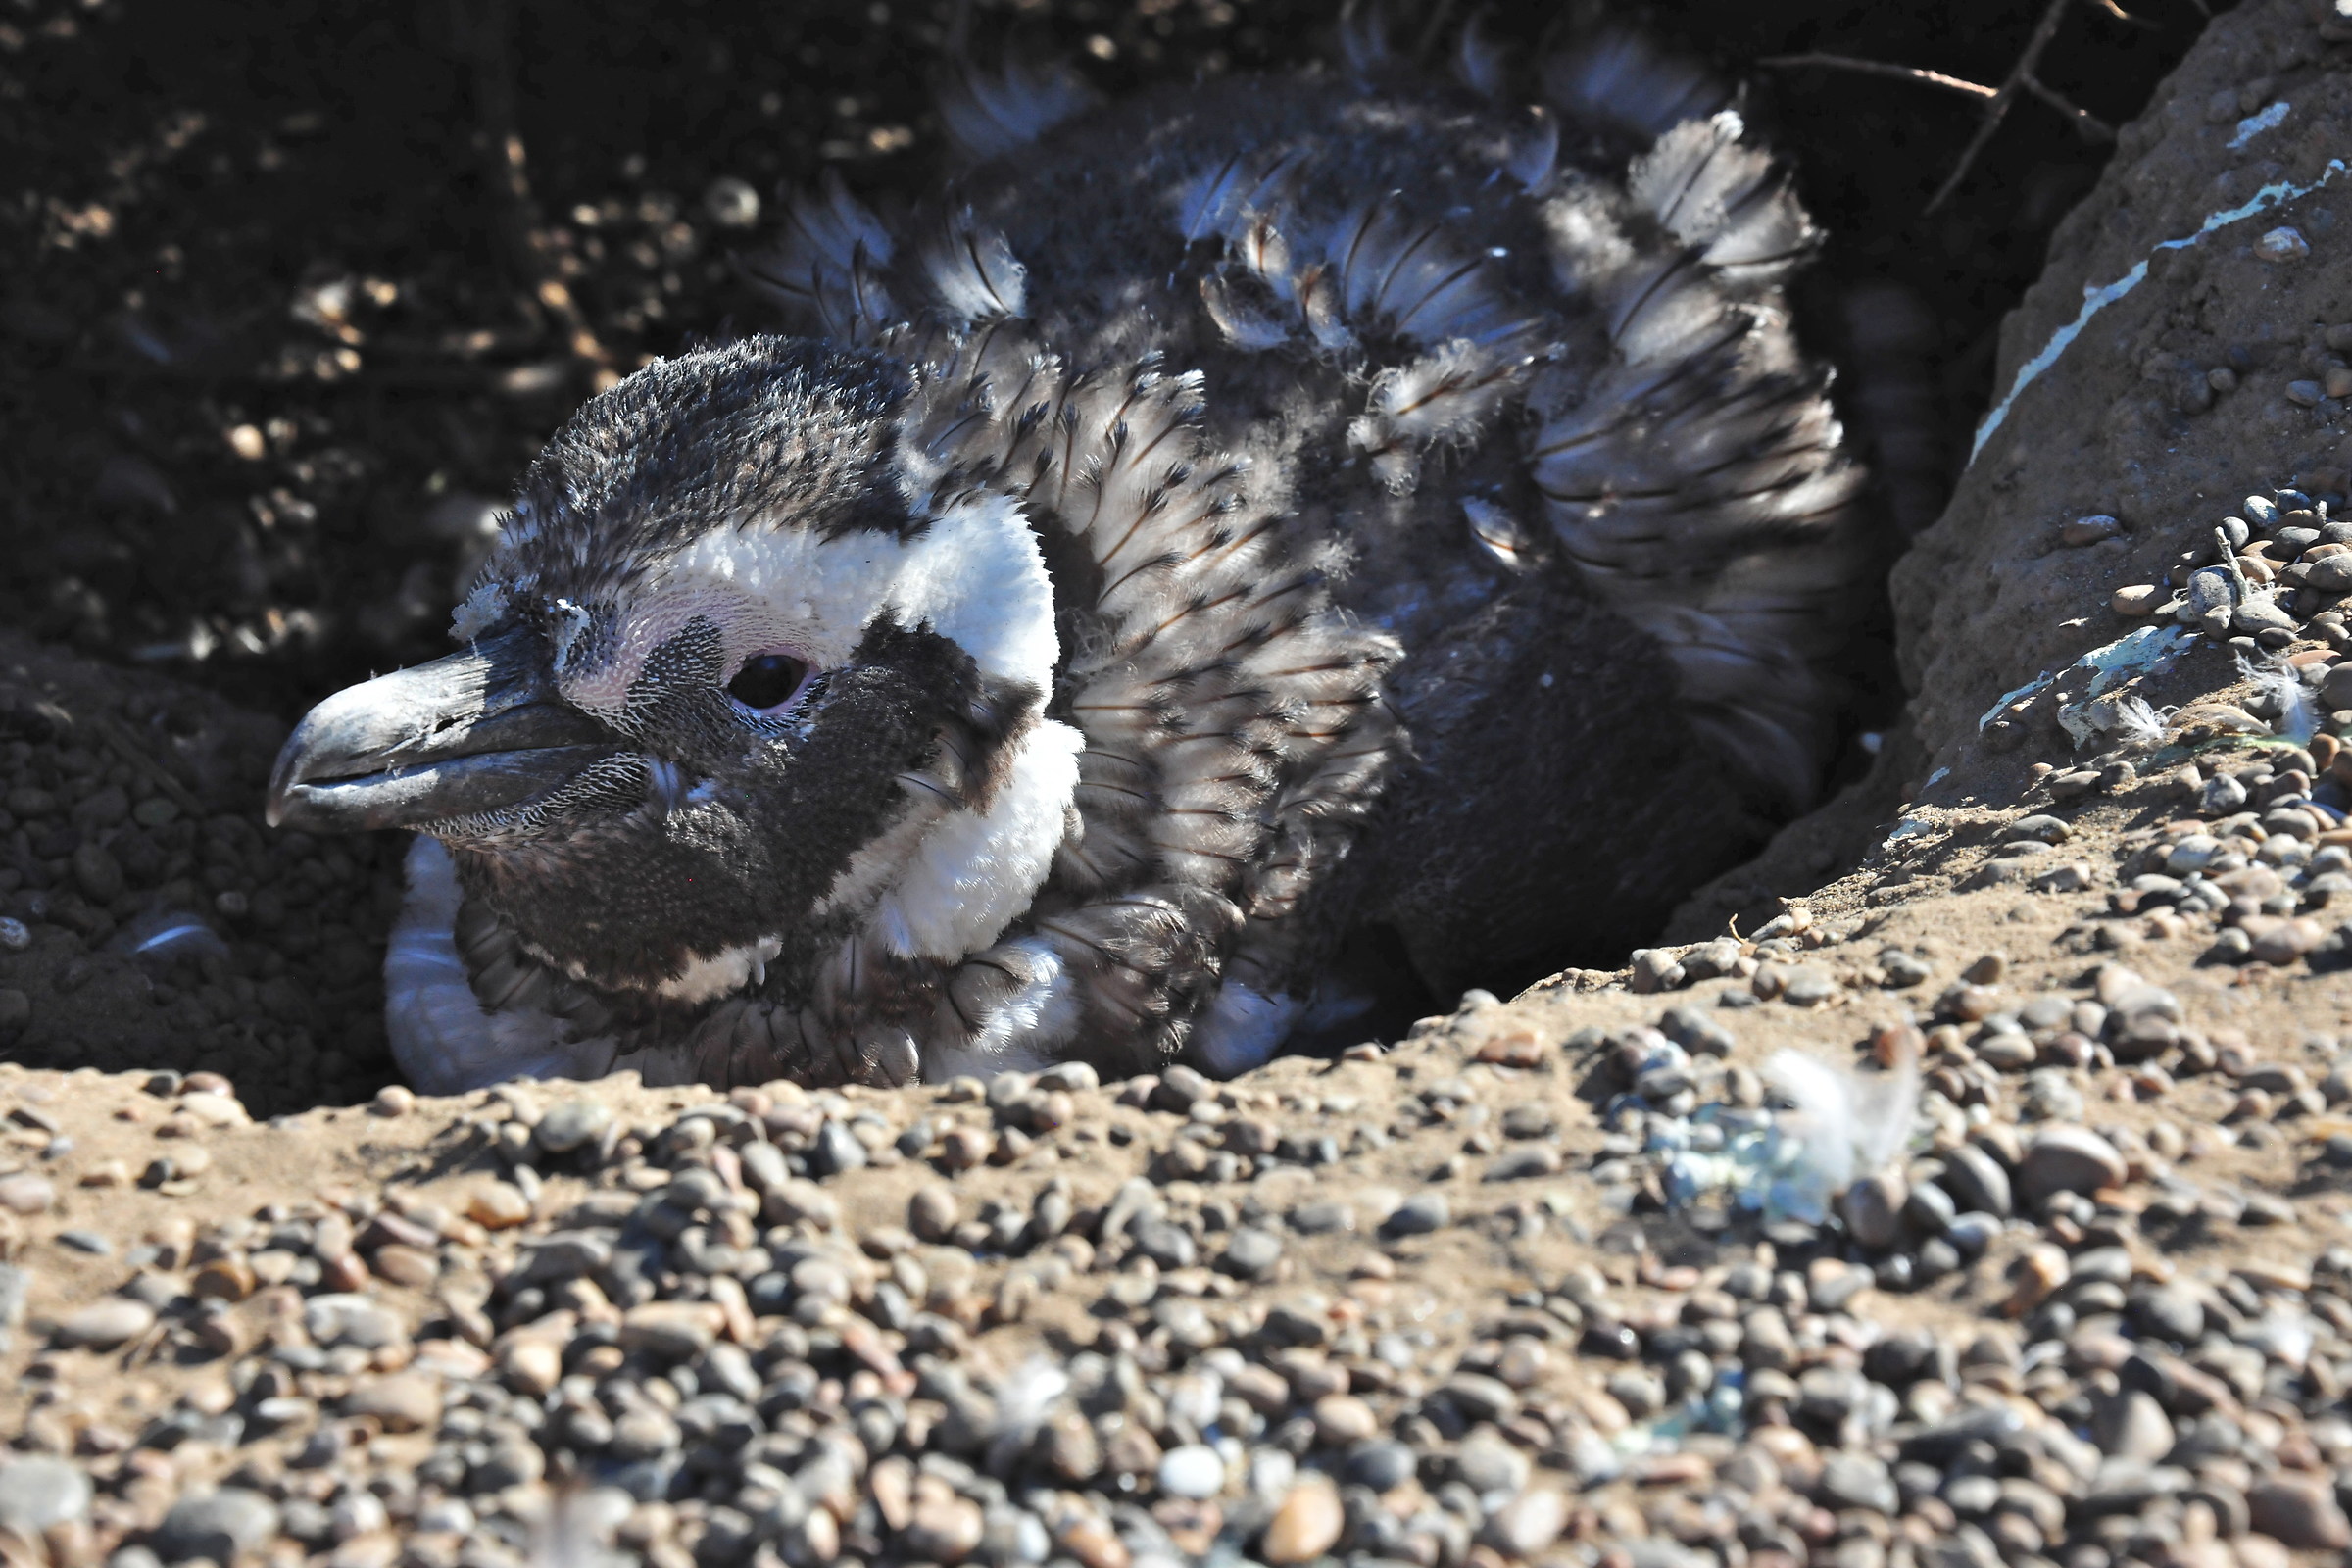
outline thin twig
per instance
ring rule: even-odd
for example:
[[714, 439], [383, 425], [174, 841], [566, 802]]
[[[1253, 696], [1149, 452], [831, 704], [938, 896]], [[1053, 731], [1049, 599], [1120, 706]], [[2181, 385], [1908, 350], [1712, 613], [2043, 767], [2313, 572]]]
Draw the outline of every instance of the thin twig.
[[1891, 77], [1938, 87], [1984, 99], [1996, 97], [1996, 89], [1934, 71], [1858, 58], [1816, 53], [1762, 58], [1756, 64], [1767, 67], [1824, 67]]
[[2039, 81], [2037, 77], [2028, 75], [2021, 85], [2043, 102], [2074, 120], [2077, 128], [2088, 141], [2113, 142], [2116, 135], [2115, 128], [2074, 104]]
[[1999, 127], [2009, 107], [2035, 68], [2054, 35], [2072, 0], [2051, 0], [2010, 74], [1988, 104], [1977, 130], [1949, 175], [1924, 210], [1931, 215], [1941, 207], [1960, 184], [1986, 144]]
[[[2159, 30], [2159, 24], [2125, 11], [2116, 0], [2084, 0], [2084, 3], [2128, 24], [2151, 30]], [[2191, 0], [2203, 10], [2202, 0]]]
[[561, 327], [569, 353], [600, 383], [613, 376], [612, 359], [560, 274], [539, 220], [528, 177], [525, 145], [520, 132], [511, 55], [512, 10], [507, 0], [474, 0], [471, 19], [463, 16], [467, 0], [455, 0], [451, 9], [463, 30], [473, 69], [474, 103], [496, 230], [511, 264], [536, 303]]

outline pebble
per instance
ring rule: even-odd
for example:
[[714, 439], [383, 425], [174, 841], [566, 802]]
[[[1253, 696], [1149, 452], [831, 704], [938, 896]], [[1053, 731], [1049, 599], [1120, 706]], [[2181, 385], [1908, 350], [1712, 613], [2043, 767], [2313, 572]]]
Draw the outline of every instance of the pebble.
[[371, 1416], [380, 1421], [387, 1432], [411, 1432], [426, 1428], [439, 1418], [443, 1404], [439, 1378], [424, 1373], [407, 1373], [359, 1381], [343, 1403], [348, 1414]]
[[1395, 1237], [1407, 1237], [1427, 1234], [1446, 1228], [1450, 1222], [1450, 1208], [1444, 1193], [1424, 1192], [1410, 1196], [1392, 1212], [1382, 1224], [1383, 1233]]
[[1291, 1210], [1287, 1220], [1294, 1229], [1304, 1235], [1315, 1235], [1353, 1231], [1356, 1225], [1354, 1210], [1350, 1204], [1337, 1200], [1321, 1200], [1300, 1204]]
[[1373, 1439], [1380, 1431], [1379, 1416], [1365, 1400], [1347, 1394], [1328, 1394], [1315, 1400], [1311, 1411], [1318, 1441], [1327, 1446], [1344, 1448]]
[[953, 1234], [960, 1216], [955, 1191], [943, 1184], [932, 1184], [917, 1191], [908, 1202], [907, 1225], [913, 1235], [924, 1242], [936, 1244], [945, 1242]]
[[2028, 1201], [2036, 1203], [2056, 1193], [2091, 1193], [2122, 1185], [2126, 1176], [2126, 1163], [2110, 1142], [2082, 1127], [2066, 1124], [2049, 1124], [2037, 1131], [2019, 1169], [2019, 1185]]
[[1157, 1483], [1163, 1493], [1175, 1496], [1199, 1500], [1216, 1496], [1225, 1485], [1225, 1464], [1215, 1449], [1204, 1445], [1191, 1444], [1169, 1449], [1161, 1458], [1157, 1472]]
[[2128, 1389], [2094, 1404], [2090, 1434], [2101, 1451], [2111, 1457], [2152, 1464], [2165, 1458], [2174, 1448], [2176, 1432], [2162, 1405], [2151, 1395], [2137, 1389]]
[[0, 1179], [0, 1207], [18, 1214], [34, 1215], [46, 1212], [55, 1203], [57, 1193], [55, 1185], [47, 1178], [27, 1171]]
[[1418, 1470], [1418, 1457], [1408, 1445], [1392, 1439], [1366, 1439], [1352, 1446], [1348, 1451], [1346, 1468], [1347, 1478], [1377, 1493], [1389, 1493], [1413, 1479]]
[[2340, 1550], [2352, 1544], [2352, 1528], [2332, 1490], [2321, 1481], [2278, 1476], [2249, 1488], [2246, 1496], [2252, 1528], [2293, 1549]]
[[601, 1138], [612, 1119], [612, 1110], [599, 1101], [576, 1099], [562, 1102], [547, 1112], [531, 1130], [531, 1141], [545, 1152], [559, 1155], [571, 1152]]
[[847, 1126], [837, 1120], [828, 1119], [821, 1127], [809, 1154], [810, 1169], [821, 1176], [831, 1176], [863, 1167], [869, 1159], [866, 1150]]
[[213, 1492], [184, 1496], [172, 1505], [153, 1534], [153, 1548], [167, 1563], [205, 1558], [223, 1565], [260, 1548], [279, 1530], [279, 1509], [263, 1493], [228, 1486]]
[[1944, 1170], [1939, 1182], [1962, 1212], [1976, 1211], [2002, 1218], [2010, 1213], [2013, 1200], [2011, 1183], [2007, 1172], [1982, 1148], [1969, 1143], [1949, 1151], [1944, 1157]]
[[528, 1337], [509, 1341], [499, 1352], [498, 1365], [502, 1378], [515, 1393], [533, 1396], [542, 1396], [553, 1390], [563, 1375], [563, 1353], [558, 1345], [547, 1339]]
[[89, 1511], [94, 1490], [87, 1474], [78, 1466], [63, 1459], [36, 1454], [16, 1456], [0, 1473], [0, 1529], [32, 1540], [54, 1526], [83, 1518]]
[[101, 1349], [112, 1349], [147, 1333], [156, 1324], [156, 1310], [142, 1301], [124, 1297], [107, 1298], [76, 1310], [58, 1322], [54, 1338], [61, 1346]]
[[1531, 1559], [1547, 1549], [1565, 1530], [1570, 1513], [1566, 1495], [1551, 1487], [1538, 1487], [1527, 1490], [1503, 1505], [1488, 1523], [1487, 1536], [1493, 1546], [1510, 1556]]
[[466, 1212], [468, 1218], [490, 1230], [508, 1229], [525, 1223], [533, 1213], [532, 1203], [517, 1188], [503, 1182], [495, 1182], [475, 1190], [467, 1199]]
[[1900, 1169], [1891, 1167], [1854, 1182], [1840, 1200], [1840, 1211], [1857, 1245], [1878, 1251], [1893, 1247], [1901, 1236], [1901, 1217], [1909, 1196], [1908, 1185]]
[[1235, 1231], [1218, 1262], [1219, 1270], [1246, 1280], [1264, 1279], [1273, 1273], [1283, 1257], [1282, 1240], [1270, 1231], [1253, 1226], [1245, 1226]]
[[1338, 1544], [1347, 1518], [1337, 1489], [1319, 1477], [1301, 1481], [1288, 1492], [1267, 1525], [1260, 1544], [1260, 1556], [1274, 1568], [1288, 1568], [1323, 1557]]
[[958, 1564], [980, 1547], [986, 1533], [986, 1520], [981, 1508], [969, 1499], [950, 1494], [927, 1496], [915, 1504], [900, 1539], [913, 1560], [948, 1565]]
[[1454, 1469], [1461, 1480], [1482, 1496], [1499, 1494], [1517, 1495], [1528, 1483], [1531, 1468], [1529, 1459], [1520, 1449], [1490, 1427], [1480, 1427], [1464, 1438], [1454, 1453]]
[[2312, 253], [2310, 245], [2298, 228], [2282, 225], [2266, 231], [2255, 241], [2254, 249], [2256, 256], [2267, 262], [2281, 263], [2305, 259]]

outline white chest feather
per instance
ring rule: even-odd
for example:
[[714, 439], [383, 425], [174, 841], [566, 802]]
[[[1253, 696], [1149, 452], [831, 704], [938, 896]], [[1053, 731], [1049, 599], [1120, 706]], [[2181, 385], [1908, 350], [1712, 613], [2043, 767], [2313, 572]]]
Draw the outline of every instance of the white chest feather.
[[1045, 880], [1064, 833], [1078, 778], [1078, 756], [1085, 738], [1067, 724], [1049, 720], [1034, 725], [1018, 741], [1008, 775], [985, 811], [952, 810], [934, 822], [876, 906], [874, 920], [891, 951], [898, 956], [956, 959], [985, 948], [1028, 906]]

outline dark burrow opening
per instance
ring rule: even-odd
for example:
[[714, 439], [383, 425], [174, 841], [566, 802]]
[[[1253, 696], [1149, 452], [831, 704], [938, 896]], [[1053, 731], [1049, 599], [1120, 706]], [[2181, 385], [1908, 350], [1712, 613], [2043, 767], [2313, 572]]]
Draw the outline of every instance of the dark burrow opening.
[[[397, 843], [275, 834], [260, 824], [259, 796], [282, 725], [341, 684], [442, 653], [449, 607], [497, 499], [583, 391], [562, 338], [584, 324], [618, 365], [769, 319], [728, 262], [759, 230], [739, 220], [832, 165], [866, 192], [922, 184], [940, 139], [930, 87], [953, 30], [1074, 57], [1102, 88], [1290, 64], [1327, 52], [1336, 7], [1323, 0], [880, 0], [790, 6], [612, 0], [276, 11], [261, 22], [223, 0], [32, 0], [8, 19], [0, 123], [25, 199], [7, 208], [0, 420], [8, 429], [0, 621], [26, 634], [0, 645], [0, 1055], [33, 1065], [223, 1072], [259, 1113], [364, 1098], [388, 1077], [376, 968], [397, 898]], [[1800, 289], [1804, 332], [1842, 371], [1839, 395], [1883, 469], [1889, 557], [1936, 513], [1986, 395], [1999, 320], [2036, 273], [2051, 227], [2095, 179], [2110, 148], [2041, 99], [2022, 95], [1944, 203], [1927, 210], [1981, 124], [1981, 99], [1792, 56], [1840, 56], [2001, 83], [2048, 9], [2046, 0], [1945, 0], [1906, 7], [1795, 0], [1652, 0], [1607, 13], [1748, 84], [1741, 108], [1789, 162], [1828, 244]], [[2142, 0], [2133, 17], [2067, 4], [2036, 79], [2106, 126], [2128, 122], [2204, 25], [2201, 0]], [[566, 282], [564, 310], [535, 299], [500, 231], [485, 146], [521, 137], [545, 260]], [[1883, 611], [1859, 655], [1840, 781], [1859, 776], [1901, 707]], [[1500, 5], [1490, 22], [1530, 55], [1561, 21], [1552, 7]]]

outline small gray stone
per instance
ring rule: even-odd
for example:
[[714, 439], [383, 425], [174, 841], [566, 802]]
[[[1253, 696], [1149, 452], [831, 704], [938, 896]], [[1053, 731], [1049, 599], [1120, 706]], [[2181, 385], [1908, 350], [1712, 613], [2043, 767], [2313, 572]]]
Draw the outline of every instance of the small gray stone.
[[2220, 566], [2209, 566], [2191, 573], [2187, 582], [2186, 604], [2180, 615], [2186, 623], [2201, 626], [2211, 637], [2227, 637], [2230, 628], [2233, 595], [2230, 571]]
[[869, 1158], [863, 1145], [839, 1120], [827, 1119], [820, 1128], [809, 1153], [810, 1168], [820, 1176], [829, 1176], [863, 1167]]
[[32, 1172], [23, 1172], [0, 1179], [0, 1206], [20, 1214], [32, 1215], [44, 1212], [54, 1204], [56, 1197], [55, 1185], [47, 1178]]
[[1244, 1226], [1234, 1232], [1217, 1265], [1224, 1272], [1244, 1279], [1256, 1280], [1266, 1278], [1280, 1262], [1283, 1252], [1282, 1240], [1271, 1232], [1254, 1226]]
[[1824, 1363], [1807, 1368], [1797, 1380], [1800, 1402], [1806, 1413], [1829, 1425], [1840, 1424], [1864, 1404], [1869, 1396], [1870, 1381], [1855, 1368]]
[[1216, 1086], [1202, 1074], [1188, 1065], [1179, 1064], [1169, 1068], [1161, 1074], [1153, 1095], [1154, 1102], [1179, 1113], [1187, 1112], [1196, 1102], [1213, 1096]]
[[1200, 1444], [1189, 1444], [1170, 1449], [1162, 1456], [1157, 1473], [1159, 1489], [1168, 1495], [1199, 1500], [1215, 1496], [1223, 1488], [1225, 1477], [1224, 1461], [1214, 1448]]
[[[1726, 1056], [1737, 1043], [1729, 1030], [1707, 1013], [1694, 1006], [1679, 1006], [1667, 1010], [1660, 1020], [1659, 1029], [1669, 1039], [1694, 1055]], [[1739, 951], [1736, 944], [1727, 944], [1736, 959]], [[1732, 965], [1726, 963], [1718, 972], [1729, 973]]]
[[2281, 631], [2293, 634], [2299, 630], [2299, 623], [2278, 605], [2274, 597], [2267, 593], [2257, 592], [2240, 601], [2233, 611], [2232, 630], [2237, 633], [2258, 635], [2265, 631]]
[[1943, 1187], [1931, 1183], [1924, 1183], [1911, 1189], [1904, 1204], [1903, 1215], [1906, 1221], [1918, 1231], [1932, 1237], [1941, 1235], [1959, 1211], [1955, 1200]]
[[1884, 984], [1890, 989], [1905, 989], [1922, 984], [1933, 975], [1933, 968], [1926, 960], [1902, 948], [1888, 948], [1880, 953], [1878, 960]]
[[1822, 1258], [1809, 1265], [1806, 1273], [1808, 1303], [1813, 1310], [1820, 1312], [1837, 1312], [1846, 1307], [1857, 1294], [1871, 1284], [1873, 1276], [1869, 1270], [1833, 1258]]
[[1900, 1239], [1902, 1210], [1908, 1199], [1908, 1185], [1900, 1169], [1892, 1166], [1854, 1182], [1840, 1200], [1840, 1211], [1856, 1244], [1875, 1251], [1890, 1248]]
[[2195, 1292], [2180, 1284], [2167, 1284], [2136, 1293], [2130, 1298], [2128, 1310], [2134, 1327], [2153, 1338], [2186, 1345], [2195, 1343], [2204, 1333], [2205, 1307]]
[[1836, 975], [1818, 966], [1801, 964], [1789, 969], [1783, 983], [1782, 1000], [1789, 1004], [1804, 1007], [1816, 1006], [1835, 998], [1839, 990]]
[[1455, 1470], [1460, 1479], [1482, 1496], [1496, 1494], [1515, 1494], [1527, 1485], [1531, 1471], [1530, 1461], [1519, 1448], [1491, 1428], [1480, 1427], [1463, 1439], [1455, 1454]]
[[[1946, 1229], [1943, 1239], [1964, 1258], [1972, 1258], [1982, 1255], [2001, 1233], [2004, 1221], [1992, 1214], [1981, 1211], [1973, 1211], [1956, 1215]], [[1927, 1250], [1923, 1248], [1923, 1259]]]
[[1556, 1129], [1556, 1121], [1549, 1107], [1539, 1102], [1526, 1102], [1506, 1108], [1501, 1119], [1501, 1128], [1506, 1137], [1514, 1139], [1534, 1139], [1549, 1137]]
[[1497, 1510], [1488, 1522], [1486, 1533], [1493, 1544], [1510, 1557], [1526, 1560], [1533, 1559], [1552, 1545], [1566, 1526], [1569, 1515], [1569, 1502], [1563, 1494], [1546, 1486], [1529, 1489]]
[[1500, 1380], [1480, 1374], [1463, 1372], [1447, 1379], [1438, 1392], [1471, 1420], [1499, 1422], [1510, 1418], [1518, 1410], [1517, 1395]]
[[1347, 1461], [1347, 1479], [1378, 1493], [1385, 1493], [1402, 1485], [1417, 1473], [1418, 1457], [1409, 1446], [1392, 1439], [1371, 1439], [1357, 1444], [1349, 1449]]
[[1563, 1162], [1559, 1152], [1548, 1144], [1531, 1144], [1505, 1151], [1489, 1163], [1484, 1179], [1489, 1182], [1500, 1182], [1535, 1178], [1557, 1174]]
[[2176, 1440], [2174, 1428], [2163, 1408], [2148, 1393], [2128, 1389], [2095, 1403], [2090, 1433], [2101, 1451], [2109, 1456], [2153, 1464], [2170, 1454]]
[[1382, 1228], [1385, 1234], [1395, 1237], [1428, 1234], [1446, 1227], [1450, 1222], [1450, 1209], [1446, 1198], [1442, 1193], [1424, 1192], [1410, 1197], [1389, 1215]]
[[2039, 1131], [2027, 1151], [2019, 1171], [2020, 1184], [2029, 1201], [2037, 1202], [2058, 1192], [2089, 1193], [2122, 1185], [2127, 1173], [2124, 1159], [2109, 1142], [2084, 1128], [2070, 1124], [2052, 1124]]
[[2005, 1218], [2012, 1210], [2013, 1199], [2009, 1175], [1991, 1155], [1976, 1144], [1963, 1144], [1947, 1152], [1944, 1158], [1945, 1169], [1938, 1181], [1962, 1211], [1976, 1211]]
[[1860, 1508], [1890, 1515], [1899, 1509], [1899, 1496], [1893, 1478], [1885, 1464], [1874, 1456], [1841, 1450], [1830, 1454], [1823, 1463], [1819, 1487], [1823, 1499], [1834, 1507]]
[[1129, 1235], [1137, 1250], [1163, 1269], [1191, 1267], [1198, 1257], [1197, 1247], [1191, 1235], [1181, 1227], [1165, 1219], [1150, 1218], [1131, 1225]]
[[22, 1538], [34, 1539], [51, 1526], [85, 1516], [93, 1495], [93, 1486], [83, 1469], [66, 1460], [42, 1455], [20, 1456], [0, 1472], [0, 1527]]
[[398, 1314], [369, 1297], [354, 1294], [329, 1294], [313, 1297], [304, 1305], [305, 1327], [311, 1338], [321, 1346], [351, 1345], [368, 1349], [377, 1349], [406, 1340], [406, 1329]]
[[2248, 793], [2244, 785], [2231, 775], [2222, 772], [2206, 782], [2202, 789], [2199, 806], [2201, 814], [2216, 817], [2231, 814], [2244, 807], [2248, 799]]
[[1664, 1385], [1655, 1373], [1645, 1368], [1629, 1368], [1612, 1373], [1606, 1381], [1606, 1391], [1635, 1420], [1643, 1420], [1664, 1408], [1667, 1396]]
[[612, 1260], [613, 1245], [611, 1234], [592, 1230], [566, 1230], [554, 1232], [527, 1245], [528, 1249], [514, 1280], [516, 1287], [576, 1278], [605, 1268]]
[[542, 1151], [554, 1154], [567, 1153], [600, 1138], [613, 1118], [610, 1108], [598, 1102], [580, 1099], [565, 1102], [545, 1114], [533, 1130], [532, 1139]]
[[145, 1334], [156, 1322], [156, 1311], [145, 1303], [125, 1297], [112, 1297], [77, 1309], [56, 1325], [55, 1338], [60, 1345], [100, 1349], [114, 1348]]
[[1292, 1209], [1288, 1217], [1292, 1227], [1302, 1234], [1313, 1235], [1355, 1230], [1356, 1221], [1353, 1209], [1348, 1203], [1335, 1200], [1324, 1200], [1302, 1203]]
[[2074, 1085], [2066, 1068], [2037, 1068], [2028, 1074], [2022, 1109], [2027, 1120], [2071, 1121], [2082, 1115], [2086, 1107], [2083, 1097]]
[[152, 1536], [154, 1548], [167, 1561], [176, 1562], [201, 1557], [224, 1564], [259, 1548], [278, 1532], [279, 1509], [263, 1494], [240, 1488], [223, 1489], [178, 1499]]
[[908, 1200], [908, 1229], [921, 1241], [936, 1244], [946, 1242], [954, 1231], [960, 1217], [958, 1201], [953, 1189], [943, 1183], [932, 1183], [918, 1190]]
[[754, 1189], [763, 1195], [779, 1188], [792, 1179], [787, 1156], [775, 1145], [762, 1141], [757, 1141], [742, 1146], [737, 1152], [745, 1179]]
[[1956, 1512], [1964, 1517], [1977, 1518], [1991, 1512], [2000, 1500], [2000, 1483], [1993, 1475], [1971, 1475], [1954, 1476], [1943, 1485], [1940, 1495]]

